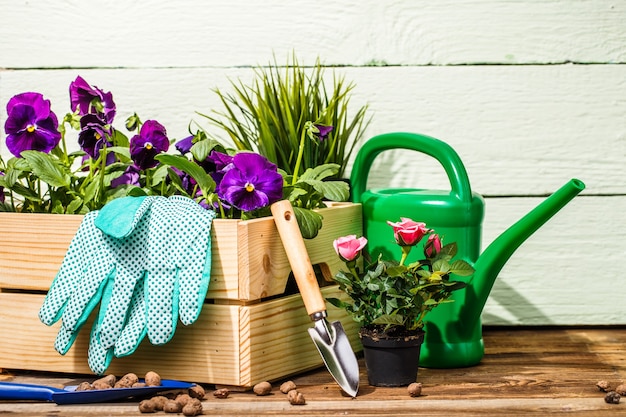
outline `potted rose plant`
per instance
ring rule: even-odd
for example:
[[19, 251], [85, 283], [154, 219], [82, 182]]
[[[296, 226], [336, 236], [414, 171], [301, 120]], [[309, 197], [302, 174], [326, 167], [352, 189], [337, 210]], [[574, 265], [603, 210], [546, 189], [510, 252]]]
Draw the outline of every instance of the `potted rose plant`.
[[[338, 238], [334, 242], [335, 251], [345, 263], [347, 270], [337, 273], [334, 278], [339, 285], [340, 290], [346, 293], [350, 300], [346, 301], [336, 298], [328, 298], [330, 303], [347, 311], [361, 326], [359, 335], [363, 344], [369, 383], [376, 386], [401, 386], [415, 382], [419, 363], [419, 352], [424, 336], [423, 325], [427, 313], [440, 304], [450, 302], [453, 292], [466, 287], [465, 282], [451, 279], [451, 275], [468, 276], [474, 273], [473, 267], [463, 260], [453, 260], [457, 250], [456, 243], [442, 244], [442, 238], [424, 224], [403, 217], [400, 222], [387, 222], [393, 229], [394, 238], [399, 247], [401, 256], [399, 261], [382, 259], [382, 255], [372, 262], [363, 251], [367, 243], [366, 238], [353, 235]], [[424, 258], [407, 264], [407, 256], [418, 244], [424, 253]]]

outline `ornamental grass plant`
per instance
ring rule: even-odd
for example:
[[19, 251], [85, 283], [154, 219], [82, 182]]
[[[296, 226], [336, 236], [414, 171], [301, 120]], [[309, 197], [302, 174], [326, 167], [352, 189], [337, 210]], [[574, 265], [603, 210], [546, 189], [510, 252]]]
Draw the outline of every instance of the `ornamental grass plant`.
[[[225, 132], [237, 149], [259, 152], [288, 174], [297, 176], [308, 169], [327, 164], [337, 164], [339, 168], [332, 178], [343, 178], [348, 161], [357, 144], [362, 140], [364, 132], [371, 120], [367, 115], [368, 105], [363, 106], [355, 110], [348, 108], [355, 85], [346, 81], [344, 76], [332, 73], [332, 85], [328, 85], [324, 68], [318, 59], [312, 69], [300, 66], [296, 57], [292, 56], [283, 67], [275, 60], [266, 67], [255, 67], [255, 78], [249, 85], [239, 80], [231, 82], [232, 92], [226, 92], [220, 89], [215, 90], [224, 108], [203, 115], [213, 124]], [[300, 164], [297, 164], [301, 141], [300, 136], [308, 121], [334, 128], [322, 141], [307, 141], [304, 146]]]

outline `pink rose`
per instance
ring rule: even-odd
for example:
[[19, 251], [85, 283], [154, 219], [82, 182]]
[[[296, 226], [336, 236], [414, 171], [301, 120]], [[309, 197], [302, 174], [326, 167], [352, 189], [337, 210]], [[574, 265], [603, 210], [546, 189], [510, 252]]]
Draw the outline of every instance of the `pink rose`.
[[435, 234], [430, 234], [424, 248], [424, 253], [427, 258], [431, 258], [437, 255], [440, 251], [442, 247], [442, 243], [439, 235]]
[[333, 245], [336, 252], [339, 256], [344, 262], [349, 262], [355, 260], [360, 254], [361, 250], [365, 247], [367, 243], [367, 239], [364, 237], [357, 238], [356, 235], [349, 235], [347, 236], [341, 237], [334, 240]]
[[401, 246], [415, 246], [429, 231], [425, 223], [420, 222], [416, 222], [408, 218], [401, 218], [400, 222], [395, 223], [388, 221], [388, 224], [393, 227], [395, 240]]

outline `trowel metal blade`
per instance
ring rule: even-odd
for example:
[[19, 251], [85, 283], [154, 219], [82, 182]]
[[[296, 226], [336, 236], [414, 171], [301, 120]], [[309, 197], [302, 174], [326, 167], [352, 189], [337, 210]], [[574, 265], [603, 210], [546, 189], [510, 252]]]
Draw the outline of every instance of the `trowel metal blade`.
[[330, 323], [325, 319], [320, 319], [315, 322], [315, 327], [307, 329], [325, 364], [330, 373], [342, 389], [350, 396], [356, 397], [359, 386], [359, 366], [356, 357], [341, 323], [337, 321]]

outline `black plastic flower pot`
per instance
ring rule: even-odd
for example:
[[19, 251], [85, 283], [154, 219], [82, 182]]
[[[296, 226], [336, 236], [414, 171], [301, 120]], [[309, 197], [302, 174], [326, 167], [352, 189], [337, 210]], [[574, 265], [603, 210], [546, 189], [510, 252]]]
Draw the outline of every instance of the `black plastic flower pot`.
[[424, 332], [420, 330], [406, 336], [388, 337], [384, 335], [372, 335], [362, 329], [359, 334], [363, 345], [365, 361], [369, 384], [373, 386], [390, 387], [406, 386], [416, 381], [418, 372], [421, 346], [424, 340]]

